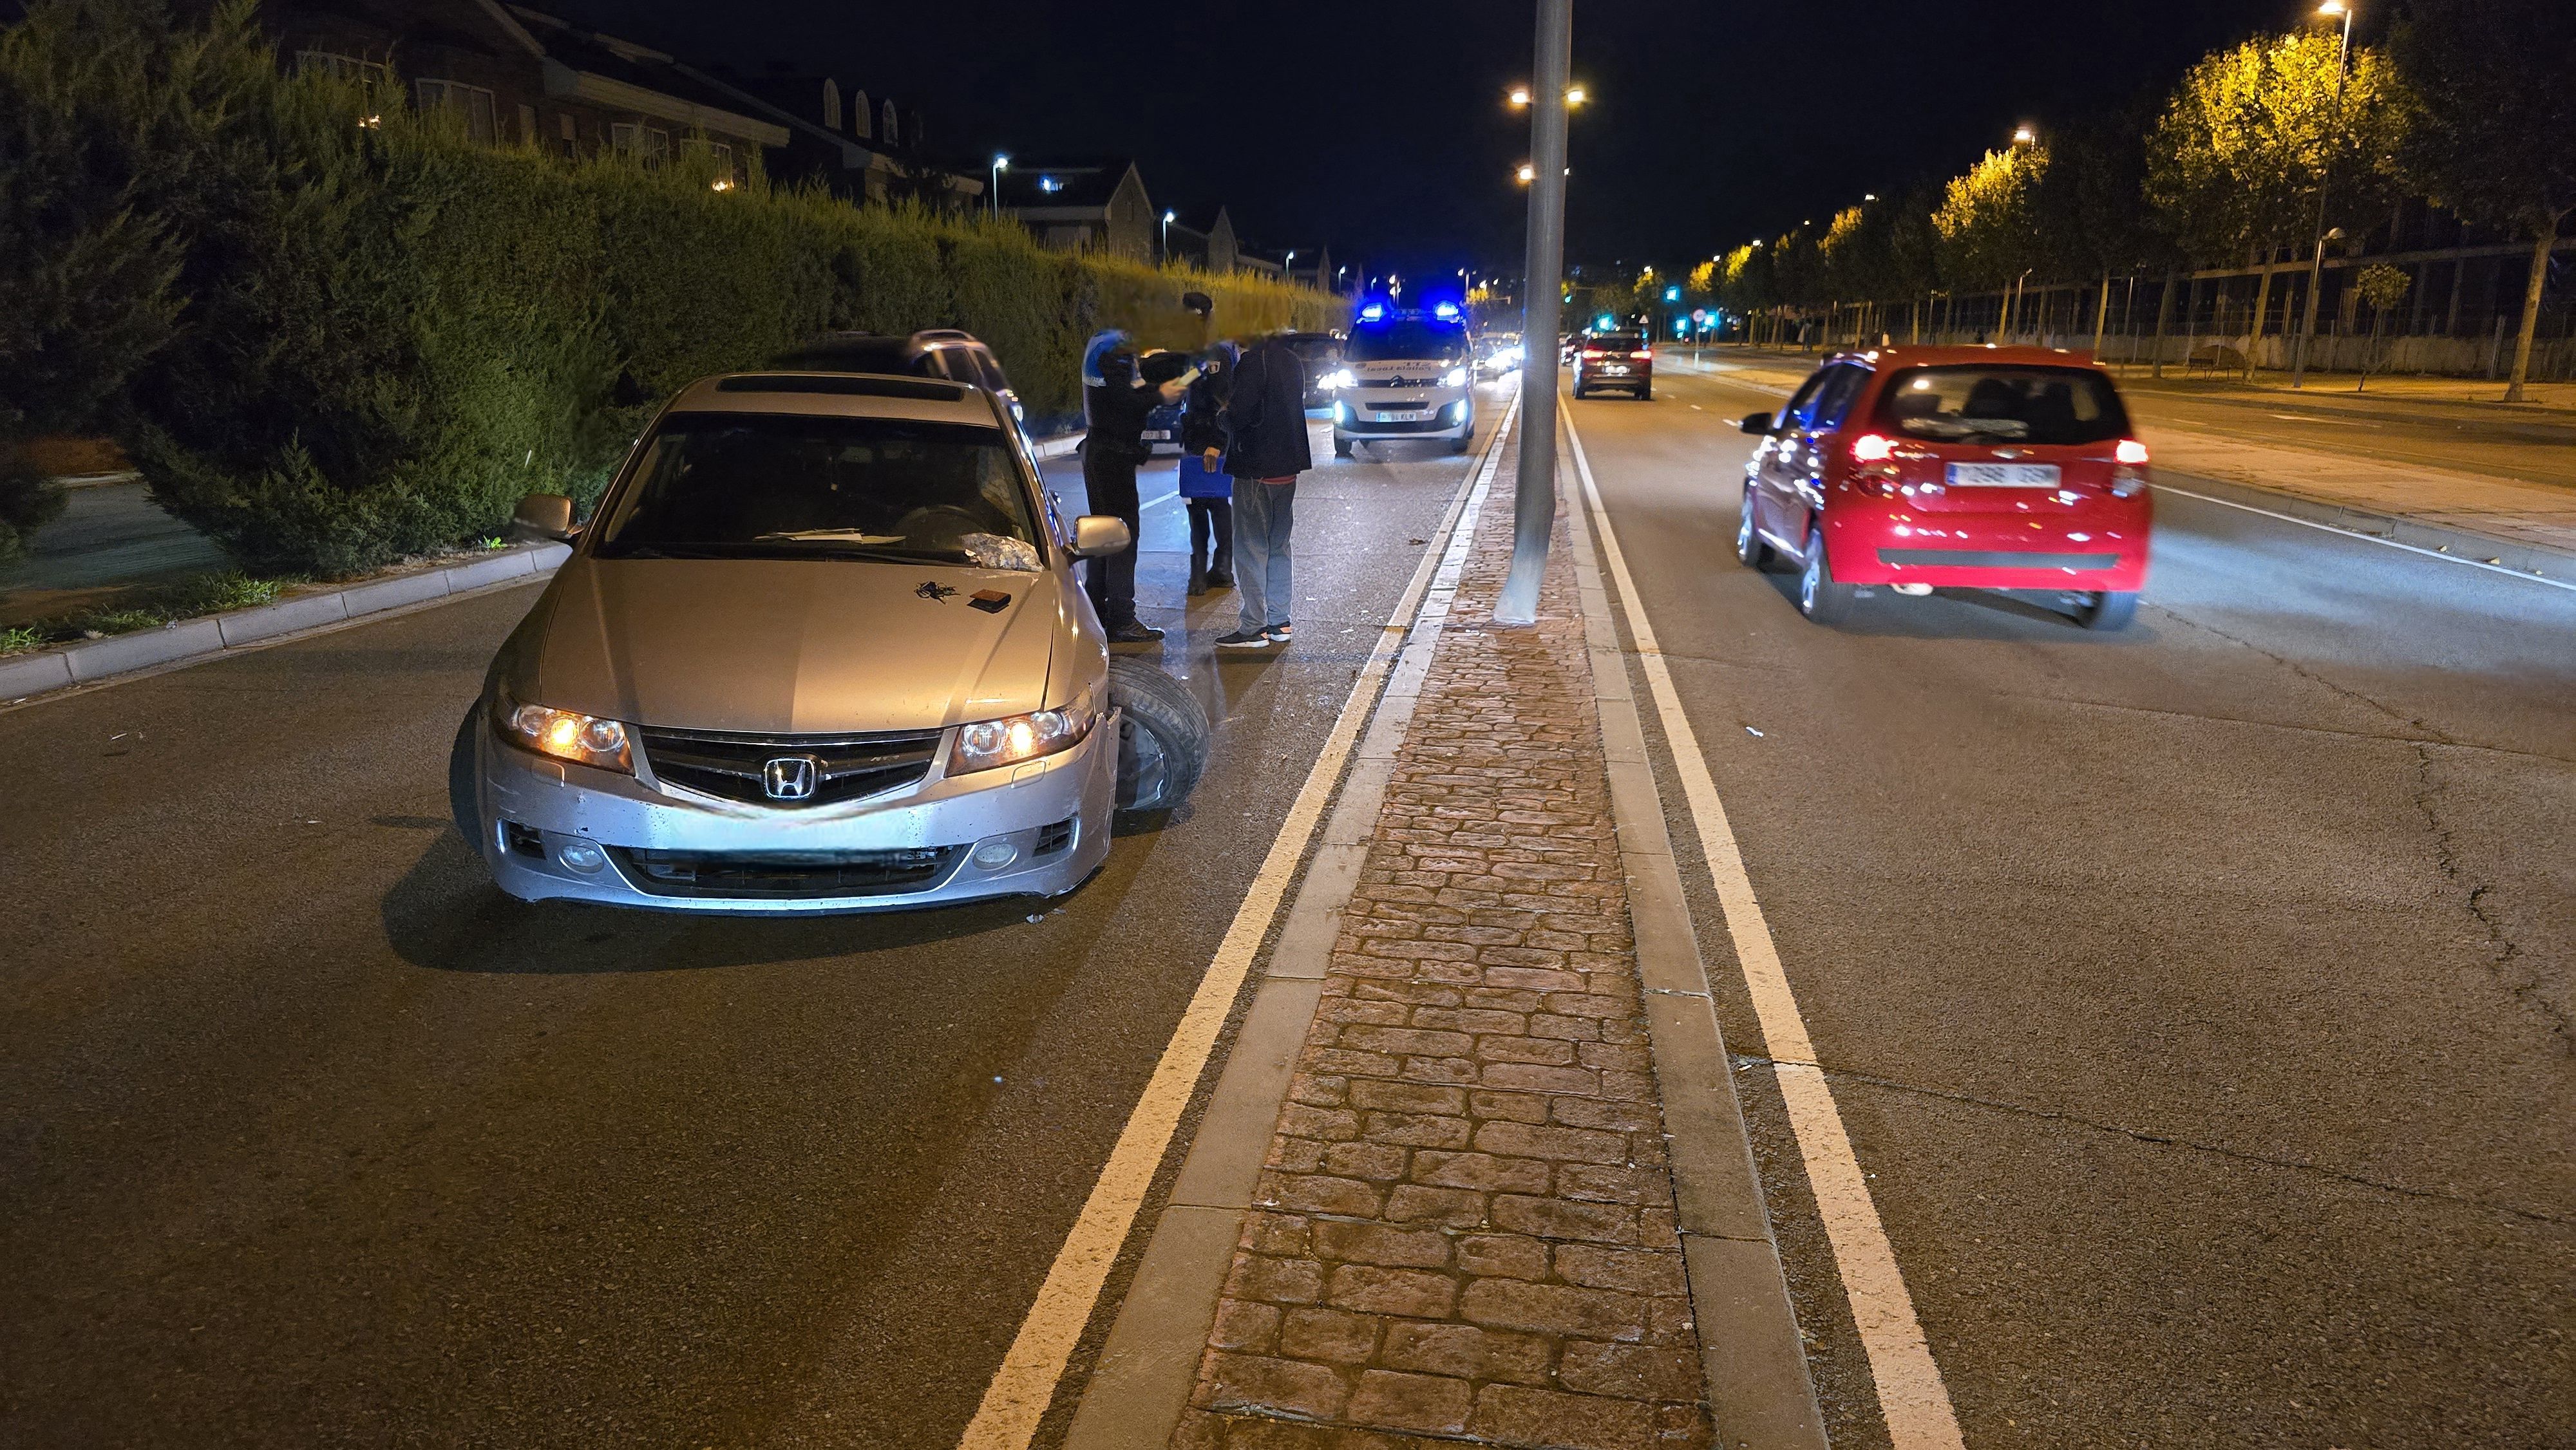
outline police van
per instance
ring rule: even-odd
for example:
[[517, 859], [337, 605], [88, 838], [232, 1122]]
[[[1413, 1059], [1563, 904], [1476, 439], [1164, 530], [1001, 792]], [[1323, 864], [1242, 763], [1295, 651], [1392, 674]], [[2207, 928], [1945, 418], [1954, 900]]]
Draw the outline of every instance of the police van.
[[1401, 309], [1381, 301], [1363, 306], [1343, 348], [1343, 365], [1329, 376], [1336, 456], [1350, 457], [1355, 444], [1426, 439], [1447, 444], [1449, 452], [1462, 453], [1470, 448], [1475, 422], [1472, 345], [1460, 305], [1442, 300], [1427, 309]]

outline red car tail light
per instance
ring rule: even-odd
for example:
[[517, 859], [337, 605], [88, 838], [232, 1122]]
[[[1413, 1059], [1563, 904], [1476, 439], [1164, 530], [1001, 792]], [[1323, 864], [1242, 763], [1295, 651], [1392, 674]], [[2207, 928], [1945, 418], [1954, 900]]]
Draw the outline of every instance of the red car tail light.
[[2142, 442], [2132, 439], [2123, 439], [2116, 444], [2109, 491], [2116, 497], [2126, 498], [2134, 495], [2147, 486], [2146, 466], [2150, 457], [2149, 449]]
[[1633, 359], [1651, 359], [1654, 353], [1649, 349], [1641, 349], [1629, 353]]
[[1581, 356], [1588, 359], [1596, 359], [1605, 355], [1603, 350], [1595, 348], [1587, 348], [1582, 351]]
[[1849, 446], [1849, 455], [1855, 466], [1853, 477], [1854, 486], [1863, 494], [1879, 497], [1895, 497], [1899, 491], [1899, 468], [1893, 457], [1895, 441], [1883, 435], [1865, 433], [1854, 438]]

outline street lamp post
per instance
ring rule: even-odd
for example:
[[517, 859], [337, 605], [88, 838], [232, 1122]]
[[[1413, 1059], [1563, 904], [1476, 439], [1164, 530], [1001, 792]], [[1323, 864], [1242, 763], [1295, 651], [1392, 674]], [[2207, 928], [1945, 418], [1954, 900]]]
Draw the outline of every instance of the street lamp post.
[[[2301, 337], [2294, 355], [2292, 388], [2303, 387], [2304, 373], [2317, 322], [2324, 245], [2331, 237], [2340, 235], [2340, 228], [2330, 233], [2326, 226], [2326, 209], [2334, 153], [2329, 147], [2321, 170], [2315, 230], [2316, 234]], [[2354, 7], [2348, 0], [2324, 0], [2316, 14], [2341, 19], [2336, 95], [2336, 123], [2340, 125]]]
[[1167, 265], [1169, 261], [1168, 242], [1168, 227], [1176, 219], [1176, 212], [1167, 208], [1161, 215], [1161, 230], [1160, 235], [1161, 261]]
[[990, 170], [990, 183], [988, 187], [989, 215], [998, 220], [998, 176], [1008, 168], [1009, 156], [997, 153], [992, 159]]
[[1498, 625], [1533, 624], [1556, 506], [1554, 479], [1557, 375], [1566, 176], [1568, 86], [1571, 42], [1571, 0], [1538, 0], [1535, 42], [1535, 79], [1531, 88], [1532, 156], [1525, 260], [1521, 442], [1517, 468], [1514, 547], [1510, 569], [1493, 614]]

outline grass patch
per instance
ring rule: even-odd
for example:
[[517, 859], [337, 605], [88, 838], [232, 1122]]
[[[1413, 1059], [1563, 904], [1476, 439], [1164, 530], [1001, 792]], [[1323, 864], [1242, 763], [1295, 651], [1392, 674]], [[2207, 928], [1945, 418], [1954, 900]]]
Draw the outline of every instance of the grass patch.
[[287, 588], [305, 581], [298, 576], [256, 577], [229, 570], [137, 592], [115, 603], [45, 621], [0, 628], [0, 656], [163, 626], [177, 621], [269, 603]]

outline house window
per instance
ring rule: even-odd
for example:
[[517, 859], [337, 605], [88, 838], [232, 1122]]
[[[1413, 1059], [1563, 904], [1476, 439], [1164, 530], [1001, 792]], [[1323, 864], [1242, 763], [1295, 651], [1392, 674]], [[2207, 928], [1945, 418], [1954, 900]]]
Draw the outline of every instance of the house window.
[[469, 139], [489, 145], [496, 137], [494, 93], [489, 89], [447, 80], [423, 78], [415, 82], [418, 104], [423, 111], [450, 109], [462, 115]]
[[360, 82], [371, 85], [385, 83], [392, 79], [389, 64], [330, 52], [306, 50], [297, 54], [299, 71], [323, 73], [339, 80]]
[[610, 128], [611, 147], [619, 153], [635, 157], [650, 169], [667, 163], [671, 155], [671, 137], [667, 130], [628, 123], [613, 123]]
[[849, 101], [851, 120], [851, 129], [859, 139], [872, 139], [871, 110], [868, 94], [863, 90], [853, 92]]
[[843, 126], [842, 99], [836, 81], [826, 76], [822, 83], [822, 100], [823, 122], [827, 129], [839, 131]]
[[882, 140], [889, 145], [899, 144], [896, 107], [890, 99], [883, 104], [880, 130]]

